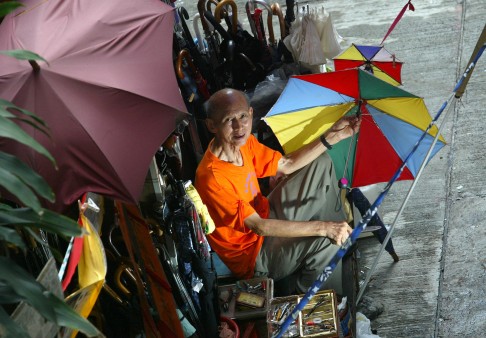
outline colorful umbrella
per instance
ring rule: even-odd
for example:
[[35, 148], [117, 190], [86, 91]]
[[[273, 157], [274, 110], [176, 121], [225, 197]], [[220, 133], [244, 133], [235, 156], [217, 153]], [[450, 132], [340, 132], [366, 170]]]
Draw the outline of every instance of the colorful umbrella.
[[335, 70], [341, 70], [359, 67], [373, 74], [377, 77], [393, 85], [401, 85], [401, 74], [402, 62], [397, 59], [395, 55], [386, 50], [383, 46], [369, 46], [352, 44], [352, 45], [337, 56], [333, 58], [334, 62]]
[[[286, 153], [299, 149], [303, 145], [310, 143], [331, 127], [342, 116], [352, 114], [361, 114], [362, 120], [360, 131], [355, 136], [337, 143], [329, 152], [334, 162], [337, 177], [346, 178], [349, 182], [348, 186], [357, 187], [388, 181], [400, 166], [430, 123], [431, 119], [423, 99], [379, 79], [365, 71], [357, 68], [327, 73], [296, 76], [291, 77], [277, 102], [263, 119], [270, 126]], [[414, 156], [407, 161], [406, 166], [400, 176], [400, 180], [413, 179], [421, 165], [437, 131], [435, 125], [420, 145]], [[433, 155], [445, 145], [445, 141], [441, 136], [433, 149]]]
[[48, 182], [56, 194], [56, 204], [47, 207], [60, 211], [77, 200], [82, 194], [88, 191], [133, 203], [138, 201], [151, 160], [158, 148], [173, 131], [180, 120], [188, 116], [175, 76], [172, 59], [172, 45], [174, 22], [173, 8], [157, 0], [137, 0], [126, 2], [115, 0], [98, 1], [94, 0], [49, 1], [25, 0], [23, 6], [5, 18], [0, 26], [0, 50], [27, 49], [40, 55], [49, 62], [36, 64], [0, 55], [0, 97], [39, 115], [50, 126], [50, 138], [37, 132], [27, 124], [22, 124], [23, 128], [48, 149], [57, 161], [58, 170], [46, 159], [23, 146], [0, 139], [0, 150], [15, 154], [41, 174]]

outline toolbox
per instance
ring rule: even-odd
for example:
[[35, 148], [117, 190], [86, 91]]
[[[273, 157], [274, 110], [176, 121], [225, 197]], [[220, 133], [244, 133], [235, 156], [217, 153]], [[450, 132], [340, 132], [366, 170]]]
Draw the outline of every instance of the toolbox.
[[[282, 337], [321, 337], [332, 338], [339, 337], [340, 328], [339, 323], [337, 307], [337, 298], [334, 290], [324, 290], [316, 293], [299, 314], [295, 321], [289, 327], [286, 333]], [[267, 314], [267, 318], [268, 338], [273, 337], [285, 320], [300, 301], [304, 295], [298, 295], [298, 296], [278, 297], [272, 299]]]

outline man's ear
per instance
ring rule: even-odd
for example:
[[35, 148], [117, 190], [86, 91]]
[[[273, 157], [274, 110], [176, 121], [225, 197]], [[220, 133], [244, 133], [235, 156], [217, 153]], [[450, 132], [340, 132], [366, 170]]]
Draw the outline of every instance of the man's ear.
[[207, 129], [208, 129], [210, 133], [216, 134], [216, 128], [215, 123], [212, 119], [208, 118], [205, 121]]

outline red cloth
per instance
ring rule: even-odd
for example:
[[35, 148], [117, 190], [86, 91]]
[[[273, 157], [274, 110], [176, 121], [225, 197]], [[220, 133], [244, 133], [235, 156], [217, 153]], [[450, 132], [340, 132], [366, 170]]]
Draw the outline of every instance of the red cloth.
[[276, 175], [278, 162], [282, 155], [258, 142], [252, 134], [245, 145], [240, 148], [243, 160], [243, 166], [239, 167], [220, 160], [211, 151], [209, 146], [196, 172], [195, 186], [215, 223], [216, 227], [215, 231], [208, 235], [208, 240], [212, 248], [233, 273], [240, 278], [249, 278], [253, 276], [256, 258], [264, 239], [246, 227], [244, 223], [244, 219], [256, 212], [263, 218], [268, 218], [269, 212], [269, 202], [261, 193], [257, 178]]
[[[73, 243], [71, 253], [66, 253], [69, 254], [69, 261], [65, 276], [62, 282], [62, 288], [64, 292], [70, 283], [79, 262], [83, 249], [83, 245], [84, 241], [82, 236], [78, 237], [75, 237]], [[84, 193], [81, 199], [81, 204], [86, 202], [87, 195], [88, 194]], [[78, 219], [78, 224], [82, 227], [84, 227], [80, 216]]]
[[383, 44], [385, 40], [398, 23], [398, 22], [402, 17], [407, 9], [414, 11], [415, 9], [412, 3], [411, 4], [411, 0], [409, 0], [402, 9], [397, 16], [391, 25], [389, 29], [383, 39], [380, 45], [384, 45]]

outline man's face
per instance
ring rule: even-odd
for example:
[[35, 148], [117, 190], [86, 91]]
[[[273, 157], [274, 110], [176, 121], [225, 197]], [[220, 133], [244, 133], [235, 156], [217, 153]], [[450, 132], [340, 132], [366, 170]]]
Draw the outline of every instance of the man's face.
[[248, 107], [245, 98], [238, 98], [227, 103], [214, 118], [208, 120], [208, 126], [210, 131], [214, 133], [216, 138], [221, 144], [234, 146], [235, 147], [240, 147], [244, 145], [251, 133], [252, 125], [252, 108]]

